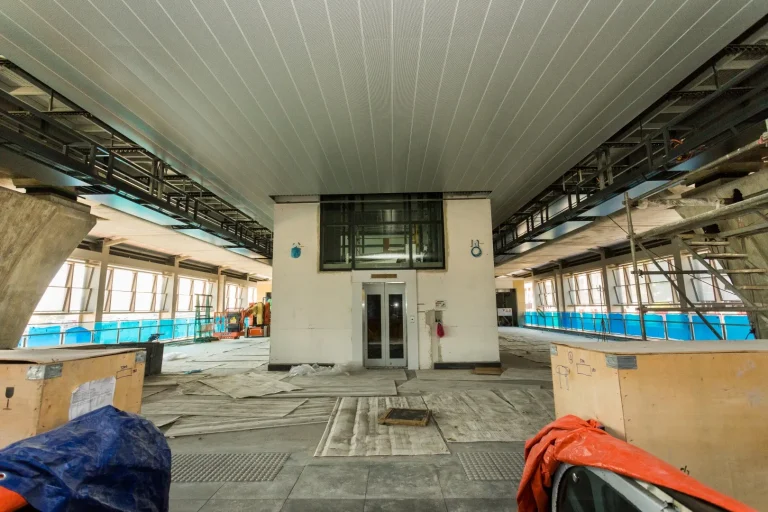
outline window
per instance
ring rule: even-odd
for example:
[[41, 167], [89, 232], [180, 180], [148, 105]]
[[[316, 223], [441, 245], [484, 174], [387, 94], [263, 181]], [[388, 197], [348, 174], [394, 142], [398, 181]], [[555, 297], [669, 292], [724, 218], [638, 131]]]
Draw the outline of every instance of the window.
[[554, 279], [546, 279], [536, 283], [538, 291], [538, 306], [543, 309], [550, 310], [556, 309], [555, 288]]
[[168, 278], [162, 274], [115, 267], [109, 267], [107, 271], [107, 282], [105, 290], [105, 312], [113, 313], [158, 312], [166, 309]]
[[[179, 277], [178, 294], [177, 311], [184, 312], [190, 312], [194, 311], [195, 304], [194, 295], [206, 295], [210, 296], [212, 292], [212, 283], [206, 280], [187, 277]], [[201, 304], [207, 303], [203, 300]]]
[[257, 288], [255, 287], [251, 287], [249, 286], [247, 290], [247, 304], [249, 305], [257, 302]]
[[73, 261], [67, 261], [59, 270], [44, 293], [35, 310], [36, 313], [75, 313], [88, 311], [91, 305], [92, 289], [92, 281], [94, 273], [94, 267], [81, 262]]
[[603, 294], [603, 288], [604, 286], [600, 270], [591, 272], [571, 275], [567, 278], [566, 282], [569, 288], [568, 292], [571, 306], [578, 311], [588, 311], [597, 312], [602, 311], [604, 305]]
[[534, 309], [533, 283], [531, 282], [524, 282], [525, 305], [526, 311], [533, 311]]
[[[740, 299], [726, 288], [724, 284], [710, 273], [704, 274], [694, 274], [688, 277], [690, 283], [695, 293], [695, 302], [730, 302], [741, 303]], [[699, 261], [688, 255], [688, 262], [692, 270], [705, 271], [706, 269]], [[717, 260], [711, 260], [710, 265], [719, 270], [723, 269], [721, 262]], [[726, 274], [722, 273], [723, 277], [732, 284], [730, 277]]]
[[444, 234], [442, 197], [438, 194], [392, 195], [369, 196], [326, 196], [321, 201], [321, 270], [382, 269], [413, 268], [444, 268]]
[[232, 283], [227, 283], [225, 289], [225, 309], [243, 309], [242, 298], [242, 287], [236, 284]]
[[[639, 276], [641, 299], [644, 304], [672, 304], [678, 301], [677, 294], [666, 277], [660, 274], [648, 274], [644, 273]], [[638, 303], [632, 264], [628, 264], [612, 269], [615, 283], [614, 292], [618, 303], [624, 305], [634, 305]], [[658, 272], [656, 265], [650, 261], [638, 262], [638, 270], [644, 272]], [[657, 259], [656, 261], [664, 271], [675, 270], [671, 259]]]

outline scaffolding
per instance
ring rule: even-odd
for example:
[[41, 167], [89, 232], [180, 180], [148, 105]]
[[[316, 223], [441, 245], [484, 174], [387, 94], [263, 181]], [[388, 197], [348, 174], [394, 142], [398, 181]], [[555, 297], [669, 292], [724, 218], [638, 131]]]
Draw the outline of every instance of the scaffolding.
[[200, 343], [209, 342], [217, 339], [213, 336], [214, 328], [214, 323], [212, 301], [212, 295], [195, 294], [195, 308], [194, 343]]
[[[628, 193], [623, 194], [626, 213], [635, 287], [637, 296], [641, 338], [646, 341], [645, 313], [659, 310], [695, 313], [720, 341], [724, 337], [709, 321], [703, 313], [709, 311], [734, 311], [747, 312], [755, 339], [759, 338], [760, 328], [758, 317], [768, 324], [768, 306], [754, 302], [746, 296], [745, 291], [768, 290], [768, 284], [753, 284], [736, 286], [725, 276], [733, 274], [753, 277], [768, 274], [768, 269], [758, 267], [750, 263], [746, 252], [723, 252], [741, 243], [744, 248], [743, 238], [753, 235], [768, 232], [768, 218], [760, 209], [768, 207], [768, 191], [742, 201], [728, 205], [666, 225], [650, 229], [640, 234], [635, 233], [632, 224], [632, 208], [641, 198], [631, 199]], [[744, 306], [726, 302], [697, 304], [690, 300], [678, 280], [672, 277], [704, 273], [711, 275], [729, 291], [741, 300]], [[687, 251], [705, 270], [685, 270], [681, 268], [666, 270], [658, 263], [656, 255], [646, 247], [644, 242], [668, 238], [680, 249]], [[645, 275], [663, 275], [677, 292], [680, 299], [680, 307], [644, 305], [640, 291], [640, 276]], [[722, 221], [748, 214], [755, 214], [767, 222], [716, 233], [699, 234], [691, 232]], [[638, 250], [657, 267], [656, 271], [638, 271]], [[745, 268], [718, 268], [710, 261], [741, 261]], [[672, 184], [650, 192], [655, 193], [669, 188]], [[706, 250], [703, 255], [698, 252], [702, 249]], [[761, 144], [765, 144], [761, 137]]]

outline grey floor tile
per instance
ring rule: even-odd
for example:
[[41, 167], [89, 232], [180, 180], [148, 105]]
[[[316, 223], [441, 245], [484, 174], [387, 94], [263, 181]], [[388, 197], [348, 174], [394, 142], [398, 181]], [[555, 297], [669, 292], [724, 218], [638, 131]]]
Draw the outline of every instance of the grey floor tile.
[[219, 500], [226, 499], [239, 499], [243, 500], [254, 499], [283, 499], [287, 498], [297, 481], [302, 472], [303, 468], [299, 466], [284, 466], [273, 481], [257, 482], [232, 482], [224, 483], [213, 496], [213, 499]]
[[172, 483], [170, 490], [170, 500], [178, 499], [183, 500], [207, 500], [213, 496], [223, 484], [219, 482], [184, 482], [182, 483]]
[[370, 466], [366, 499], [442, 498], [442, 494], [437, 469], [431, 465], [401, 464], [381, 464]]
[[519, 482], [515, 481], [469, 481], [466, 476], [463, 469], [460, 465], [437, 468], [444, 499], [445, 498], [486, 498], [490, 499], [507, 498], [515, 498]]
[[442, 499], [368, 499], [365, 503], [365, 512], [446, 512], [446, 506]]
[[283, 506], [284, 500], [217, 500], [211, 499], [206, 504], [199, 512], [279, 512]]
[[361, 499], [288, 499], [284, 504], [280, 512], [363, 512], [365, 500]]
[[205, 504], [207, 500], [205, 499], [198, 500], [178, 499], [170, 500], [169, 512], [198, 512]]
[[289, 498], [326, 499], [361, 499], [365, 498], [368, 474], [368, 467], [341, 466], [306, 466], [291, 493]]
[[474, 498], [470, 499], [446, 499], [445, 502], [448, 512], [517, 512], [517, 505], [515, 499], [479, 499]]

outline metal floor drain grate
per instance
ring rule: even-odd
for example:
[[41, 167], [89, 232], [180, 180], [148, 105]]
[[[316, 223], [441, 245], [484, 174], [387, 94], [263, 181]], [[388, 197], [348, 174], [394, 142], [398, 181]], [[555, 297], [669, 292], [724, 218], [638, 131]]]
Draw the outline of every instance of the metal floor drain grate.
[[464, 469], [466, 475], [469, 480], [508, 480], [519, 481], [522, 477], [524, 466], [524, 458], [522, 453], [514, 452], [459, 452], [458, 457]]
[[220, 454], [172, 454], [172, 482], [246, 482], [273, 481], [290, 455], [289, 453], [268, 453]]

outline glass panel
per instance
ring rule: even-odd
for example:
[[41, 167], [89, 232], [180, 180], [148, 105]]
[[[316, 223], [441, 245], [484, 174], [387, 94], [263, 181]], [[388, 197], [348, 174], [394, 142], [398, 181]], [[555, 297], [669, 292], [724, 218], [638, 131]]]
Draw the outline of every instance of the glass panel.
[[411, 246], [413, 261], [413, 266], [417, 268], [442, 268], [444, 264], [443, 224], [414, 224], [412, 227]]
[[134, 272], [128, 270], [116, 268], [113, 271], [113, 277], [111, 289], [113, 290], [126, 291], [132, 291], [133, 289]]
[[389, 324], [389, 357], [392, 359], [400, 359], [404, 358], [404, 322], [403, 311], [404, 307], [402, 294], [389, 294], [389, 310], [388, 314]]
[[138, 312], [147, 312], [152, 310], [152, 302], [154, 295], [151, 291], [146, 293], [137, 293], [135, 301], [134, 310]]
[[430, 201], [420, 200], [412, 200], [410, 204], [411, 210], [411, 221], [415, 222], [422, 221], [437, 222], [442, 221], [443, 205], [442, 200], [434, 200]]
[[192, 295], [179, 295], [178, 299], [177, 310], [180, 311], [192, 311]]
[[73, 268], [72, 287], [85, 287], [89, 285], [90, 278], [93, 268], [85, 265], [81, 263], [73, 263]]
[[193, 294], [196, 295], [201, 294], [205, 294], [206, 282], [201, 280], [194, 280], [193, 283]]
[[64, 305], [67, 289], [62, 287], [49, 287], [43, 295], [36, 308], [35, 311], [40, 312], [60, 312], [64, 310]]
[[191, 279], [183, 277], [179, 279], [179, 284], [178, 291], [179, 295], [191, 295]]
[[406, 242], [407, 224], [383, 224], [372, 226], [356, 226], [356, 268], [400, 268], [409, 266]]
[[355, 224], [359, 224], [378, 225], [384, 223], [389, 223], [406, 222], [407, 218], [405, 201], [399, 200], [397, 195], [387, 199], [387, 201], [378, 202], [368, 201], [355, 203], [354, 220]]
[[86, 311], [88, 305], [87, 300], [89, 289], [76, 288], [72, 288], [70, 294], [70, 312], [79, 312]]
[[155, 278], [155, 274], [142, 272], [138, 272], [137, 276], [136, 289], [137, 292], [153, 292], [155, 284], [154, 283]]
[[129, 291], [112, 291], [111, 293], [110, 312], [129, 311], [132, 297], [133, 293]]
[[383, 335], [382, 330], [381, 301], [382, 297], [380, 294], [368, 294], [366, 302], [367, 318], [367, 350], [369, 359], [382, 359], [382, 339]]
[[347, 269], [351, 268], [351, 253], [349, 231], [349, 227], [345, 225], [343, 226], [326, 226], [323, 228], [322, 241], [323, 259], [322, 264], [324, 269]]
[[62, 287], [66, 286], [70, 265], [70, 263], [65, 263], [59, 270], [52, 280], [49, 284], [49, 286], [56, 287]]

